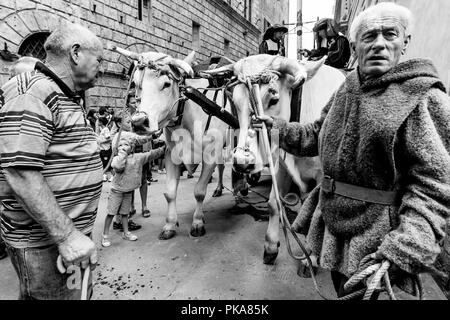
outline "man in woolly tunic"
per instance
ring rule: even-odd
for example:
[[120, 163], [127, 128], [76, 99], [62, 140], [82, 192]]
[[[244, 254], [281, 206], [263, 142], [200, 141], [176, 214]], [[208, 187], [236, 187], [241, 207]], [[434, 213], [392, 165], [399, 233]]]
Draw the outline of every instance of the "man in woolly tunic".
[[445, 236], [446, 220], [449, 216], [450, 198], [450, 100], [432, 62], [424, 59], [415, 59], [400, 63], [400, 58], [405, 53], [411, 38], [412, 17], [409, 9], [390, 3], [382, 3], [364, 11], [354, 20], [350, 34], [352, 45], [358, 58], [359, 67], [351, 74], [325, 107], [319, 120], [309, 125], [290, 123], [264, 116], [259, 118], [274, 130], [279, 130], [281, 148], [295, 155], [306, 157], [320, 156], [326, 179], [310, 194], [293, 226], [296, 230], [307, 235], [307, 241], [320, 266], [331, 271], [333, 280], [338, 296], [346, 295], [343, 284], [357, 272], [362, 260], [369, 256], [378, 261], [389, 261], [392, 266], [389, 273], [398, 286], [412, 294], [416, 293], [407, 280], [420, 273], [430, 271], [441, 250], [439, 244]]

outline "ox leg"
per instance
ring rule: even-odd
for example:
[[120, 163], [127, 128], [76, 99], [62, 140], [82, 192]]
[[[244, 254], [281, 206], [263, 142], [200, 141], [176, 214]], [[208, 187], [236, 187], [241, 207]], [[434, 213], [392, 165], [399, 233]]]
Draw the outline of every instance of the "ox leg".
[[[274, 264], [278, 254], [280, 243], [279, 235], [280, 219], [280, 213], [277, 206], [276, 198], [275, 193], [272, 187], [268, 204], [269, 210], [269, 222], [268, 227], [265, 238], [264, 253], [264, 264]], [[279, 188], [280, 196], [284, 196], [288, 192], [292, 179], [288, 172], [284, 168], [283, 166], [280, 166], [278, 171], [276, 175], [277, 183]]]
[[218, 164], [218, 184], [216, 189], [214, 192], [213, 197], [221, 197], [223, 193], [224, 186], [223, 185], [223, 175], [225, 167], [225, 165], [223, 164]]
[[166, 169], [167, 173], [166, 178], [166, 191], [164, 194], [168, 204], [168, 211], [165, 225], [159, 237], [160, 240], [168, 240], [172, 238], [176, 235], [176, 228], [179, 226], [177, 218], [176, 199], [178, 186], [180, 178], [180, 166], [173, 163], [170, 158], [170, 151], [166, 155]]
[[202, 166], [202, 171], [199, 179], [196, 185], [194, 193], [197, 202], [196, 207], [193, 218], [193, 222], [190, 234], [193, 237], [201, 237], [206, 234], [205, 223], [203, 209], [203, 204], [206, 194], [208, 182], [214, 171], [216, 164], [207, 164], [204, 162]]

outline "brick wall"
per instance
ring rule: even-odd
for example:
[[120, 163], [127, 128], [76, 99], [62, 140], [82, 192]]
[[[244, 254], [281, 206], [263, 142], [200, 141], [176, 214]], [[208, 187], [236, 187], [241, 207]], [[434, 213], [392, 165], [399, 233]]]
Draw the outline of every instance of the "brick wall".
[[[228, 57], [235, 60], [257, 53], [262, 33], [264, 16], [271, 21], [277, 22], [282, 16], [287, 22], [288, 16], [287, 0], [278, 1], [267, 9], [261, 10], [262, 0], [253, 0], [251, 20], [244, 18], [244, 0], [174, 0], [170, 1], [160, 0], [151, 0], [149, 8], [143, 8], [142, 22], [138, 18], [138, 0], [121, 1], [117, 0], [52, 0], [48, 1], [28, 0], [1, 0], [0, 5], [0, 49], [7, 45], [9, 51], [17, 53], [24, 39], [35, 32], [46, 31], [50, 32], [63, 20], [80, 22], [88, 27], [101, 38], [106, 49], [110, 48], [114, 45], [137, 51], [155, 50], [167, 53], [178, 58], [184, 58], [192, 49], [192, 22], [200, 24], [200, 46], [197, 57], [200, 61], [214, 55], [224, 54], [224, 40], [230, 41]], [[127, 82], [123, 74], [129, 66], [129, 61], [115, 53], [105, 50], [104, 74], [99, 81], [99, 85], [87, 92], [87, 106], [103, 106], [122, 107], [123, 97]], [[0, 83], [4, 83], [7, 79], [9, 63], [0, 59]]]

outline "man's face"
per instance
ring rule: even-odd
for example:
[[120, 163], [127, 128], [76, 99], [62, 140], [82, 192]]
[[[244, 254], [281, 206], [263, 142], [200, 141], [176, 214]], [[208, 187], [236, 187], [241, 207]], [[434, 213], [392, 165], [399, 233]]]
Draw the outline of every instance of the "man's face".
[[95, 86], [96, 82], [100, 69], [101, 64], [103, 59], [102, 57], [103, 51], [100, 47], [96, 49], [80, 49], [78, 52], [78, 64], [73, 66], [74, 78], [76, 89], [81, 90], [86, 90]]
[[133, 114], [136, 112], [136, 100], [134, 95], [130, 96], [129, 100], [128, 105], [130, 109], [130, 113]]
[[131, 132], [132, 128], [132, 124], [131, 117], [129, 116], [123, 116], [121, 124], [124, 131]]
[[356, 38], [355, 48], [361, 73], [364, 78], [371, 78], [380, 76], [386, 73], [399, 63], [402, 53], [407, 47], [411, 37], [405, 35], [405, 30], [399, 22], [394, 19], [388, 19], [378, 18], [369, 20], [362, 24]]
[[283, 39], [284, 33], [283, 31], [276, 31], [274, 34], [274, 39], [278, 41]]

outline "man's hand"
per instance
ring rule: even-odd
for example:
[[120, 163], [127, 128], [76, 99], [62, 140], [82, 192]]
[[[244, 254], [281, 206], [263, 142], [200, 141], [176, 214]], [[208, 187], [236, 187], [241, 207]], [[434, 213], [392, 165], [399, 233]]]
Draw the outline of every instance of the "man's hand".
[[71, 265], [75, 265], [79, 266], [83, 269], [86, 269], [90, 265], [92, 270], [94, 270], [98, 262], [98, 258], [97, 249], [94, 242], [90, 238], [86, 236], [78, 230], [74, 230], [69, 236], [66, 240], [58, 244], [58, 248], [63, 261], [66, 267]]
[[264, 122], [267, 128], [267, 129], [271, 129], [273, 126], [274, 120], [271, 116], [263, 115], [264, 116], [252, 117], [252, 127], [257, 129], [261, 129], [263, 128], [263, 124]]

